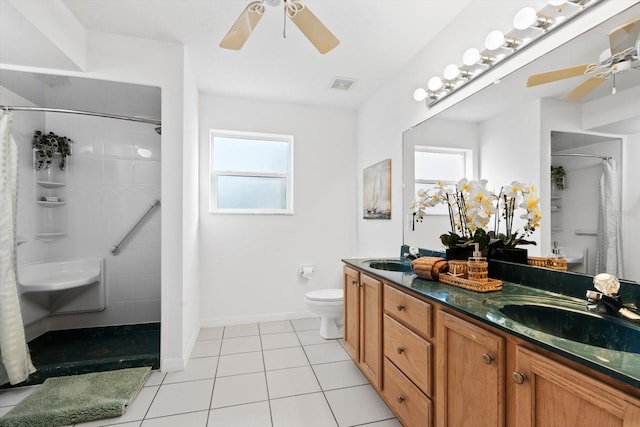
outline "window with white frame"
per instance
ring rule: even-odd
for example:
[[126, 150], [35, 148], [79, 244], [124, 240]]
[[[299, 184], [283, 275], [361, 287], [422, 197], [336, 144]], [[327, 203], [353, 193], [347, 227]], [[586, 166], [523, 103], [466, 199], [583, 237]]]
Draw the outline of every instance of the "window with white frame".
[[210, 157], [211, 187], [210, 212], [215, 213], [259, 214], [293, 214], [293, 136], [232, 131], [212, 130], [210, 134]]
[[[454, 186], [460, 179], [465, 178], [471, 179], [473, 174], [473, 165], [472, 150], [468, 149], [421, 146], [416, 145], [414, 151], [414, 174], [415, 176], [414, 195], [417, 201], [417, 193], [420, 189], [433, 192], [433, 188], [437, 186], [438, 181], [444, 182], [446, 186]], [[448, 215], [448, 210], [446, 205], [439, 205], [425, 210], [425, 214], [430, 215]]]

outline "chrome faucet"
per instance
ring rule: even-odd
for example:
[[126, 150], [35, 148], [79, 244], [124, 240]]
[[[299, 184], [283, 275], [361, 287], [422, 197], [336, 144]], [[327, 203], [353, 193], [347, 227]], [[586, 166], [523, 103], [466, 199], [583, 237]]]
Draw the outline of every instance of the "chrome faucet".
[[587, 303], [587, 307], [589, 311], [603, 311], [609, 314], [615, 315], [631, 321], [640, 322], [640, 313], [635, 307], [625, 306], [621, 301], [618, 292], [620, 286], [617, 277], [607, 273], [602, 273], [595, 276], [593, 282], [595, 287], [600, 293], [589, 289], [586, 293]]
[[409, 246], [409, 252], [407, 252], [403, 253], [403, 258], [410, 259], [416, 259], [422, 256], [420, 253], [418, 248], [413, 246]]

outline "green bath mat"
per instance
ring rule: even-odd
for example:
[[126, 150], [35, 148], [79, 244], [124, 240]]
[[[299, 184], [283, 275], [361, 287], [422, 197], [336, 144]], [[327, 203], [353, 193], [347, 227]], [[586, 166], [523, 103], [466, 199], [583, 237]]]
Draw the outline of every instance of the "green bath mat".
[[142, 387], [150, 371], [151, 367], [143, 367], [60, 377], [48, 378], [35, 392], [26, 398], [0, 419], [0, 427], [51, 427], [60, 426], [123, 415], [127, 407], [135, 397]]

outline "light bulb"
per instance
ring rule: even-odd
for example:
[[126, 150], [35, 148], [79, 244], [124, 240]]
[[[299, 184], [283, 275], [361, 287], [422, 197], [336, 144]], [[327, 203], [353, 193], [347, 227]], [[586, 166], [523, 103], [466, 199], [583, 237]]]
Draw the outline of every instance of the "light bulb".
[[548, 0], [549, 5], [553, 6], [555, 7], [560, 6], [566, 3], [566, 0]]
[[428, 82], [428, 89], [432, 91], [436, 91], [442, 88], [443, 86], [443, 82], [440, 77], [435, 76], [431, 78], [430, 78]]
[[450, 64], [445, 67], [443, 74], [445, 79], [448, 80], [454, 80], [460, 75], [460, 71], [459, 67], [455, 64]]
[[427, 97], [427, 91], [423, 88], [420, 87], [415, 90], [413, 94], [413, 97], [415, 101], [420, 102], [424, 101]]
[[499, 30], [495, 30], [488, 34], [485, 40], [485, 47], [489, 50], [495, 50], [501, 47], [505, 44], [505, 37], [503, 33]]
[[463, 57], [463, 63], [467, 66], [471, 66], [476, 64], [481, 61], [481, 56], [479, 50], [475, 48], [471, 48], [464, 52]]
[[530, 27], [535, 25], [538, 19], [537, 13], [534, 8], [530, 7], [526, 7], [517, 12], [513, 20], [513, 27], [519, 30], [524, 30]]

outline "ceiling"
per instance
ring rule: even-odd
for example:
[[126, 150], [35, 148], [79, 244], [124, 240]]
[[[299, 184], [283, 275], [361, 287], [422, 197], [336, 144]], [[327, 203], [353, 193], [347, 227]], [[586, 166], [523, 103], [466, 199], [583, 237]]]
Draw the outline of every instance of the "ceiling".
[[[307, 0], [303, 1], [341, 42], [339, 47], [322, 56], [288, 19], [286, 30], [287, 38], [283, 38], [283, 7], [267, 6], [264, 16], [240, 52], [222, 49], [218, 45], [249, 0], [62, 0], [86, 30], [112, 33], [184, 44], [194, 70], [200, 91], [204, 92], [326, 106], [357, 108], [386, 81], [403, 68], [468, 4], [470, 0]], [[337, 76], [358, 80], [349, 91], [331, 89], [330, 85]]]

